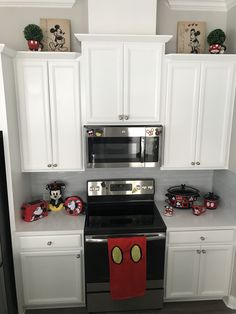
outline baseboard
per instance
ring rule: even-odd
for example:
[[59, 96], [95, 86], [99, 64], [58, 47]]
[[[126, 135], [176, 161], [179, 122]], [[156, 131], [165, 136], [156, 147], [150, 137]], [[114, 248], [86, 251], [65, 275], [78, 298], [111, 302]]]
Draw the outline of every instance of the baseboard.
[[223, 303], [224, 301], [225, 305], [231, 309], [236, 309], [236, 297], [232, 296], [228, 296], [223, 298]]

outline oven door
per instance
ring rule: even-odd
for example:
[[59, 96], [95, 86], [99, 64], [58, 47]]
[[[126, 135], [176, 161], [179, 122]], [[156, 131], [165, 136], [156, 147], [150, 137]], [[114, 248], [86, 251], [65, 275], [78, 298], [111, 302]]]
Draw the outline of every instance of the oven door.
[[[163, 287], [164, 269], [165, 247], [165, 233], [160, 233], [158, 234], [144, 234], [147, 239], [146, 262], [147, 266], [146, 273], [147, 280], [146, 285], [146, 291], [143, 297], [121, 300], [112, 300], [110, 293], [109, 276], [109, 264], [108, 253], [107, 236], [85, 236], [85, 270], [86, 292], [87, 311], [91, 312], [120, 311], [150, 309], [160, 309], [163, 305]], [[139, 236], [142, 234], [136, 234], [132, 236]]]
[[[108, 253], [107, 236], [85, 236], [85, 261], [86, 283], [87, 285], [95, 283], [109, 283], [109, 262]], [[146, 260], [147, 264], [147, 274], [146, 272], [147, 281], [159, 281], [158, 285], [163, 285], [164, 271], [165, 245], [165, 233], [156, 233], [154, 234], [149, 234], [145, 235], [147, 240]], [[135, 234], [134, 236], [140, 236], [140, 234]], [[113, 234], [112, 237], [116, 237]], [[118, 237], [122, 237], [119, 234]]]

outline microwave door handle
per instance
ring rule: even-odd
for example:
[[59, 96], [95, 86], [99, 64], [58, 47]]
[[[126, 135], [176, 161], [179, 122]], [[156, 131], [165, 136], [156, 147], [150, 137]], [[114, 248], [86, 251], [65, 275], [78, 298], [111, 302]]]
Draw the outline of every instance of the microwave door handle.
[[141, 157], [140, 159], [141, 163], [144, 163], [145, 157], [145, 139], [146, 138], [142, 137], [140, 139], [140, 147]]

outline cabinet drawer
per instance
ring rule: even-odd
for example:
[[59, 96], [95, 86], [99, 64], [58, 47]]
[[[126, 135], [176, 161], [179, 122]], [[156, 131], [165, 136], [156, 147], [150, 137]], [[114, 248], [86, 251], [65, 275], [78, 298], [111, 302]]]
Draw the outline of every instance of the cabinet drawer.
[[73, 248], [77, 248], [82, 246], [82, 236], [80, 235], [66, 235], [62, 236], [44, 236], [24, 237], [20, 237], [20, 245], [21, 249], [27, 250], [30, 249], [49, 249], [56, 248], [54, 249], [62, 248], [66, 249]]
[[200, 244], [207, 243], [218, 243], [229, 242], [233, 242], [234, 238], [234, 230], [201, 230], [203, 231], [199, 231], [177, 232], [170, 232], [169, 235], [169, 244], [173, 244], [192, 243], [196, 243]]

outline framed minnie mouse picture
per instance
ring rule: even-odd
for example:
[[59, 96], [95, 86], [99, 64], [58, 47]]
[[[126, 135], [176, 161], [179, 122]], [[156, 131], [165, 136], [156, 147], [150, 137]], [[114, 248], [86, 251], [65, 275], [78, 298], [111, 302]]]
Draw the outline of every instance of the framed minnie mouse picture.
[[42, 40], [43, 47], [42, 51], [47, 51], [66, 52], [70, 51], [70, 20], [62, 19], [40, 19], [40, 25], [43, 32], [43, 42]]
[[204, 53], [205, 51], [206, 29], [206, 23], [204, 22], [192, 21], [186, 21], [184, 22], [178, 22], [177, 27], [177, 52], [180, 53], [186, 53], [197, 54]]

